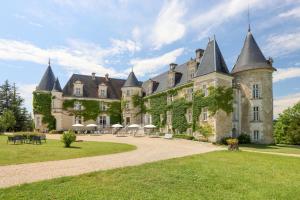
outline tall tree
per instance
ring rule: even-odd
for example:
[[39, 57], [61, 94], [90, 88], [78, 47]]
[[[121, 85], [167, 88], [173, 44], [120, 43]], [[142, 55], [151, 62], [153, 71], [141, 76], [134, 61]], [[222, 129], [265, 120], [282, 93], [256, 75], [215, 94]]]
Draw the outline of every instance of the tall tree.
[[5, 110], [1, 116], [0, 119], [0, 125], [1, 123], [0, 127], [5, 131], [10, 130], [8, 131], [13, 130], [14, 125], [15, 127], [16, 122], [13, 112], [9, 110]]

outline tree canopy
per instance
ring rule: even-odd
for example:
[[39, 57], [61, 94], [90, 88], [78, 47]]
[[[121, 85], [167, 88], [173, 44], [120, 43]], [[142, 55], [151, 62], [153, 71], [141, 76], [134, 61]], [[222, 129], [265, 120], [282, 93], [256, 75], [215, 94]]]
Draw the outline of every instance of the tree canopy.
[[274, 138], [276, 143], [287, 144], [300, 144], [300, 102], [290, 108], [286, 109], [283, 113], [279, 115], [279, 117], [275, 123], [274, 130]]

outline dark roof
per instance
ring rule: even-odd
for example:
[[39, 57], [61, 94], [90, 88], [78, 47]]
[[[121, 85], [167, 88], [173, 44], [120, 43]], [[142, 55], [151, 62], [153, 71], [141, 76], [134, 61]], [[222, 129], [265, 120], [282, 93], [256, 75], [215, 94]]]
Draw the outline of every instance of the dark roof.
[[54, 84], [55, 81], [55, 77], [50, 65], [49, 65], [46, 70], [39, 84], [36, 89], [39, 90], [48, 91], [52, 91]]
[[254, 69], [263, 68], [267, 68], [274, 69], [271, 63], [267, 60], [266, 59], [263, 54], [255, 40], [250, 30], [249, 30], [245, 39], [243, 48], [242, 49], [240, 54], [234, 67], [232, 71], [232, 73], [240, 72], [241, 71]]
[[52, 91], [62, 92], [61, 86], [59, 81], [58, 78], [56, 78]]
[[196, 77], [199, 76], [205, 75], [214, 72], [218, 72], [222, 73], [229, 74], [229, 71], [227, 67], [224, 59], [217, 43], [215, 39], [211, 40], [213, 41], [209, 41], [206, 49], [204, 52], [204, 54], [197, 71], [196, 73]]
[[[147, 92], [147, 86], [152, 82], [154, 83], [153, 88], [152, 94], [158, 93], [166, 90], [170, 89], [168, 82], [168, 77], [169, 71], [167, 71], [163, 73], [150, 79], [150, 80], [145, 81], [142, 86], [145, 92], [146, 90]], [[187, 83], [191, 81], [191, 80], [188, 79], [188, 67], [187, 63], [184, 63], [184, 64], [176, 66], [174, 69], [175, 75], [175, 82], [174, 87], [175, 87], [186, 84]]]
[[98, 86], [101, 84], [105, 84], [107, 87], [107, 98], [112, 99], [120, 99], [121, 97], [121, 87], [125, 84], [125, 80], [122, 79], [108, 78], [108, 80], [104, 77], [98, 77], [96, 76], [93, 80], [92, 76], [86, 75], [73, 74], [63, 89], [63, 95], [66, 96], [74, 96], [73, 93], [73, 86], [74, 82], [79, 81], [83, 84], [83, 97], [90, 98], [99, 98], [98, 93]]
[[126, 81], [123, 86], [124, 87], [140, 87], [141, 85], [141, 84], [137, 79], [133, 71], [131, 72], [130, 73]]

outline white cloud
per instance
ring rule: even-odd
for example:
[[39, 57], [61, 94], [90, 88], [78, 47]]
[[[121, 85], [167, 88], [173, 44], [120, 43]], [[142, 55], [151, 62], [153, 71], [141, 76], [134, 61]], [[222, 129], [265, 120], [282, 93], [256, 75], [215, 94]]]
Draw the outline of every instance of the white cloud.
[[285, 12], [282, 13], [278, 16], [281, 18], [300, 18], [300, 7], [295, 7], [297, 8], [294, 8]]
[[277, 70], [274, 74], [273, 82], [276, 82], [292, 78], [300, 77], [300, 67], [292, 67], [290, 68], [283, 69], [281, 68], [277, 69]]
[[182, 1], [174, 0], [170, 0], [172, 1], [166, 1], [157, 17], [150, 37], [152, 42], [155, 49], [158, 49], [164, 45], [173, 43], [174, 42], [180, 39], [185, 35], [186, 29], [186, 28], [183, 22], [183, 18], [185, 14], [186, 10], [185, 6]]
[[112, 47], [104, 49], [99, 46], [95, 44], [76, 40], [69, 40], [69, 46], [65, 47], [48, 48], [41, 48], [34, 45], [28, 42], [4, 39], [0, 39], [0, 60], [9, 60], [28, 61], [33, 62], [44, 65], [47, 61], [49, 57], [66, 70], [70, 72], [77, 72], [87, 74], [94, 72], [101, 74], [108, 73], [113, 76], [119, 76], [123, 77], [127, 75], [116, 71], [115, 69], [103, 66], [104, 60], [105, 57], [109, 57], [126, 52], [131, 52], [135, 50], [140, 50], [140, 46], [136, 47], [133, 41], [129, 40], [124, 41], [113, 39], [112, 42]]
[[263, 48], [264, 50], [264, 52], [268, 52], [268, 54], [274, 56], [274, 57], [283, 56], [294, 52], [300, 49], [300, 32], [296, 32], [292, 33], [281, 33], [277, 35], [273, 35], [268, 38], [267, 41], [267, 45]]
[[24, 105], [28, 110], [30, 112], [32, 112], [32, 93], [35, 89], [37, 84], [26, 84], [18, 83], [17, 86], [21, 96], [25, 100]]
[[282, 97], [280, 97], [274, 100], [274, 118], [277, 118], [279, 115], [281, 113], [286, 109], [292, 106], [300, 101], [300, 93], [295, 93], [297, 94], [293, 94]]
[[[176, 61], [177, 57], [179, 57], [184, 52], [184, 48], [179, 48], [167, 53], [166, 53], [161, 56], [155, 57], [154, 58], [138, 59], [131, 60], [131, 65], [133, 65], [134, 71], [137, 75], [142, 76], [144, 76], [148, 74], [154, 74], [163, 69], [163, 67], [165, 67], [171, 63]], [[130, 69], [126, 70], [129, 71], [129, 70]]]
[[210, 35], [212, 30], [227, 21], [233, 19], [238, 15], [242, 13], [246, 13], [246, 11], [248, 8], [248, 2], [251, 6], [250, 10], [251, 9], [254, 9], [265, 8], [268, 4], [272, 2], [271, 0], [267, 0], [263, 1], [259, 0], [253, 0], [249, 1], [241, 0], [225, 0], [227, 1], [223, 1], [217, 5], [205, 12], [201, 12], [201, 14], [193, 17], [193, 18], [190, 23], [190, 24], [194, 29], [202, 31], [201, 32], [198, 39], [202, 39]]

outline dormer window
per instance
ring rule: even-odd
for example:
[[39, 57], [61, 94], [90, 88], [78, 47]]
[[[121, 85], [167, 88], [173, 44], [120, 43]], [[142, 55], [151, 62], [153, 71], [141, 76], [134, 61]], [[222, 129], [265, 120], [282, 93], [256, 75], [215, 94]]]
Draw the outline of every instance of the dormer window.
[[103, 83], [99, 85], [98, 92], [100, 98], [107, 98], [107, 86]]
[[81, 81], [76, 81], [73, 85], [74, 89], [73, 87], [73, 92], [74, 96], [82, 96], [83, 94], [83, 83], [82, 85]]

